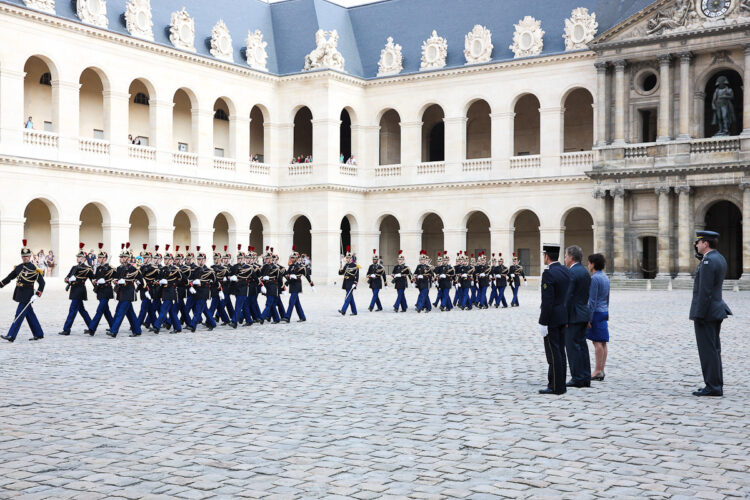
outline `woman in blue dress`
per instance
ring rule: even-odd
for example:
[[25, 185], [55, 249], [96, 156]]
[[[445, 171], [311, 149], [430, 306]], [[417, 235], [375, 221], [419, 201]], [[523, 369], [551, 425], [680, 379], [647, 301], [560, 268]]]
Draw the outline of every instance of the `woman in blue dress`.
[[590, 312], [590, 320], [588, 324], [587, 338], [593, 342], [595, 353], [595, 369], [590, 380], [603, 381], [605, 376], [604, 370], [608, 351], [607, 346], [609, 340], [608, 321], [609, 317], [608, 312], [610, 288], [609, 278], [603, 272], [606, 262], [605, 257], [601, 254], [597, 253], [588, 256], [588, 268], [592, 274], [588, 304]]

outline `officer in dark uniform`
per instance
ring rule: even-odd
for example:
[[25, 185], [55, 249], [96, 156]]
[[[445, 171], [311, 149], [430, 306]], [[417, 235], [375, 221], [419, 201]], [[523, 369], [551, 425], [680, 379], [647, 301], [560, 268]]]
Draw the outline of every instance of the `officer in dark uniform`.
[[351, 307], [351, 315], [358, 315], [353, 292], [356, 290], [359, 279], [359, 267], [353, 262], [353, 258], [350, 252], [350, 247], [347, 246], [344, 265], [340, 267], [338, 274], [343, 276], [342, 283], [342, 289], [346, 291], [346, 297], [342, 308], [337, 311], [344, 316], [348, 308]]
[[[189, 292], [194, 298], [194, 311], [191, 322], [185, 328], [194, 333], [207, 307], [207, 303], [212, 297], [212, 289], [216, 280], [216, 276], [213, 270], [205, 265], [206, 258], [206, 254], [200, 251], [200, 246], [197, 246], [197, 263], [192, 270], [188, 280], [190, 284]], [[210, 332], [217, 326], [212, 316], [209, 313], [206, 317], [206, 326]], [[223, 293], [219, 284], [218, 290], [219, 298], [223, 298]]]
[[443, 253], [443, 264], [439, 273], [437, 273], [438, 279], [438, 287], [441, 293], [441, 300], [440, 311], [450, 311], [453, 307], [450, 295], [450, 289], [454, 286], [456, 273], [454, 268], [450, 263], [450, 258], [446, 250]]
[[503, 308], [507, 308], [508, 305], [504, 296], [504, 292], [508, 282], [509, 276], [509, 270], [504, 264], [504, 260], [502, 257], [502, 253], [499, 253], [496, 279], [497, 295], [495, 303], [496, 309], [501, 302]]
[[159, 271], [157, 284], [154, 293], [158, 296], [160, 303], [160, 310], [156, 320], [152, 325], [150, 329], [154, 334], [159, 334], [161, 327], [166, 324], [168, 319], [173, 327], [172, 333], [177, 333], [182, 331], [180, 320], [178, 316], [177, 297], [177, 289], [178, 285], [183, 279], [178, 267], [174, 263], [174, 255], [169, 252], [169, 245], [165, 246], [164, 264]]
[[373, 248], [372, 264], [368, 267], [367, 276], [367, 281], [372, 292], [372, 298], [368, 310], [372, 312], [377, 305], [377, 311], [382, 311], [382, 305], [379, 298], [379, 293], [383, 286], [387, 286], [385, 267], [380, 264], [380, 258], [377, 254], [377, 250]]
[[470, 263], [469, 257], [465, 254], [462, 258], [462, 264], [460, 267], [460, 274], [457, 272], [459, 287], [461, 294], [461, 300], [458, 306], [463, 310], [472, 310], [472, 304], [471, 289], [473, 285], [474, 267]]
[[247, 304], [249, 293], [250, 282], [253, 269], [246, 261], [245, 257], [245, 253], [241, 251], [241, 245], [238, 245], [237, 262], [230, 268], [229, 275], [229, 284], [234, 286], [236, 296], [236, 300], [231, 325], [234, 329], [245, 320], [247, 327], [254, 322], [250, 315], [250, 309]]
[[107, 330], [106, 334], [113, 338], [117, 336], [120, 326], [126, 317], [129, 321], [131, 332], [130, 337], [136, 337], [141, 335], [141, 326], [134, 311], [133, 304], [137, 299], [137, 287], [141, 287], [143, 279], [139, 271], [131, 262], [133, 256], [130, 250], [130, 243], [126, 243], [123, 247], [120, 256], [120, 265], [117, 269], [115, 275], [116, 280], [115, 293], [118, 303], [113, 320], [113, 324], [110, 330]]
[[399, 307], [402, 312], [406, 312], [408, 307], [405, 296], [405, 291], [412, 279], [412, 274], [410, 268], [405, 263], [405, 258], [402, 250], [399, 250], [397, 264], [393, 269], [391, 275], [392, 279], [392, 283], [397, 292], [397, 299], [394, 305], [394, 312], [399, 312]]
[[[247, 305], [249, 309], [249, 313], [253, 321], [258, 322], [263, 326], [264, 320], [258, 302], [258, 295], [263, 292], [264, 287], [261, 281], [262, 273], [261, 275], [262, 265], [258, 263], [258, 255], [255, 250], [255, 246], [250, 246], [250, 252], [245, 256], [245, 260], [252, 270], [249, 281]], [[308, 276], [312, 273], [308, 267]]]
[[180, 252], [180, 247], [178, 244], [175, 248], [174, 263], [179, 269], [183, 279], [177, 284], [177, 293], [178, 295], [177, 306], [180, 316], [181, 324], [184, 325], [189, 321], [189, 314], [186, 308], [187, 288], [187, 279], [191, 271], [190, 267], [185, 264], [184, 258], [184, 254]]
[[539, 394], [552, 394], [558, 395], [566, 393], [566, 381], [567, 367], [565, 349], [565, 326], [568, 320], [568, 315], [565, 303], [565, 298], [570, 284], [569, 270], [559, 262], [560, 244], [544, 244], [543, 247], [545, 264], [549, 267], [543, 271], [541, 279], [541, 310], [539, 320], [539, 329], [544, 339], [545, 352], [548, 364], [548, 383], [546, 388], [539, 390]]
[[[154, 309], [153, 298], [158, 280], [159, 271], [157, 267], [152, 264], [153, 254], [147, 250], [147, 245], [144, 242], [142, 256], [143, 262], [139, 268], [141, 274], [143, 278], [143, 284], [139, 291], [141, 301], [141, 305], [138, 317], [140, 324], [150, 330], [150, 327], [155, 320], [156, 312]], [[150, 292], [154, 289], [154, 293]]]
[[302, 278], [306, 279], [310, 285], [312, 290], [314, 290], [314, 284], [309, 276], [307, 267], [300, 260], [300, 256], [294, 245], [284, 276], [290, 297], [286, 313], [282, 320], [289, 323], [293, 310], [296, 310], [300, 322], [307, 321], [299, 299], [299, 294], [302, 293]]
[[228, 246], [225, 246], [225, 252], [222, 258], [222, 264], [226, 269], [226, 273], [225, 277], [226, 281], [222, 281], [222, 286], [224, 289], [225, 297], [224, 306], [227, 316], [230, 320], [230, 325], [234, 316], [234, 305], [232, 301], [232, 297], [236, 297], [236, 283], [229, 280], [231, 273], [232, 265], [232, 256], [228, 251]]
[[275, 325], [281, 321], [278, 312], [277, 303], [279, 299], [281, 283], [280, 267], [273, 263], [273, 254], [269, 249], [263, 256], [264, 264], [260, 270], [261, 280], [261, 292], [266, 295], [266, 303], [262, 315], [262, 319], [266, 320], [272, 320]]
[[520, 305], [518, 299], [518, 291], [521, 284], [521, 277], [526, 282], [526, 278], [523, 266], [520, 265], [518, 257], [513, 253], [513, 260], [508, 272], [509, 276], [509, 280], [508, 282], [511, 287], [513, 295], [511, 302], [511, 307], [517, 307]]
[[102, 317], [104, 317], [109, 327], [112, 328], [113, 319], [109, 306], [109, 301], [114, 298], [112, 287], [115, 271], [108, 262], [108, 256], [107, 252], [103, 251], [103, 243], [99, 243], [99, 252], [97, 256], [98, 264], [94, 276], [94, 290], [96, 294], [98, 302], [98, 307], [89, 325], [89, 328], [83, 332], [92, 336], [94, 335]]
[[716, 249], [718, 244], [719, 234], [712, 231], [696, 231], [697, 239], [695, 243], [696, 256], [700, 261], [696, 271], [689, 317], [693, 321], [698, 350], [705, 387], [694, 392], [694, 396], [723, 396], [723, 376], [721, 354], [720, 332], [722, 321], [733, 313], [722, 299], [722, 287], [727, 268], [726, 260]]
[[456, 264], [454, 267], [455, 276], [454, 283], [455, 291], [453, 301], [452, 303], [454, 307], [461, 307], [463, 290], [460, 287], [460, 275], [463, 269], [462, 264], [462, 251], [457, 252]]
[[[15, 317], [7, 334], [0, 338], [13, 343], [25, 318], [32, 333], [30, 340], [42, 340], [44, 334], [32, 306], [37, 299], [41, 297], [45, 287], [44, 270], [38, 268], [31, 262], [32, 252], [27, 246], [27, 240], [24, 238], [21, 253], [22, 263], [14, 267], [10, 274], [0, 282], [0, 289], [15, 279], [16, 285], [13, 295], [13, 300], [18, 303]], [[34, 286], [37, 282], [38, 289], [35, 293]]]
[[497, 291], [497, 281], [496, 277], [499, 272], [498, 263], [495, 253], [492, 253], [492, 257], [489, 266], [489, 273], [490, 295], [488, 301], [488, 305], [493, 305], [497, 302], [498, 298]]
[[418, 298], [416, 304], [416, 310], [418, 313], [422, 311], [428, 312], [431, 311], [431, 305], [429, 295], [429, 286], [432, 278], [431, 269], [427, 262], [427, 255], [425, 250], [420, 250], [420, 263], [416, 266], [413, 279], [419, 292]]
[[94, 275], [92, 268], [86, 263], [86, 253], [83, 249], [85, 245], [84, 243], [79, 243], [79, 251], [76, 256], [77, 260], [77, 264], [71, 268], [65, 279], [69, 290], [69, 298], [71, 302], [68, 315], [66, 319], [62, 330], [58, 335], [70, 336], [72, 324], [79, 313], [84, 320], [86, 326], [86, 330], [90, 330], [91, 317], [85, 309], [84, 303], [87, 299], [86, 281], [92, 279]]
[[186, 251], [182, 269], [181, 270], [185, 279], [185, 288], [186, 292], [185, 305], [185, 316], [183, 319], [186, 326], [191, 323], [195, 312], [195, 302], [196, 298], [195, 294], [189, 293], [190, 284], [189, 279], [196, 267], [195, 261], [195, 254], [189, 250], [190, 246], [186, 246]]
[[436, 285], [437, 291], [436, 300], [432, 304], [433, 307], [438, 307], [442, 302], [442, 297], [443, 293], [442, 289], [438, 285], [438, 276], [442, 273], [443, 267], [443, 260], [442, 253], [438, 252], [436, 259], [436, 266], [432, 268], [433, 274], [433, 280]]
[[215, 275], [215, 280], [212, 285], [211, 294], [211, 301], [207, 311], [204, 312], [204, 315], [209, 315], [216, 321], [221, 321], [223, 325], [228, 325], [231, 321], [225, 309], [225, 304], [228, 299], [228, 295], [224, 292], [228, 283], [227, 277], [228, 269], [222, 262], [222, 254], [215, 251], [217, 245], [213, 245], [212, 248], [214, 251], [213, 255], [214, 263], [211, 267]]
[[273, 263], [278, 269], [279, 282], [278, 283], [280, 294], [279, 298], [276, 302], [276, 306], [278, 311], [279, 318], [283, 318], [286, 316], [286, 312], [281, 295], [282, 293], [286, 292], [286, 287], [284, 283], [283, 278], [285, 276], [286, 270], [284, 267], [279, 264], [279, 258], [278, 254], [275, 254], [273, 248], [269, 249], [273, 254]]
[[487, 289], [490, 284], [490, 267], [487, 263], [487, 258], [483, 251], [478, 258], [478, 264], [475, 270], [475, 281], [478, 287], [478, 307], [481, 309], [488, 309]]

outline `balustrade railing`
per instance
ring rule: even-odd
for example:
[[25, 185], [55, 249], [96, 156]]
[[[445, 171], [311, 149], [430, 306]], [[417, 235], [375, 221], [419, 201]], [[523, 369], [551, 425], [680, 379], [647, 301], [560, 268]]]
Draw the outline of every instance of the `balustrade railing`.
[[491, 170], [492, 162], [491, 158], [484, 158], [482, 159], [474, 159], [464, 160], [462, 163], [462, 171], [464, 172], [483, 171], [487, 171]]
[[375, 167], [374, 172], [375, 177], [396, 177], [401, 176], [402, 172], [402, 166], [399, 164], [395, 164], [391, 165], [383, 165]]
[[417, 164], [417, 174], [419, 175], [434, 174], [445, 173], [445, 162], [425, 162]]
[[109, 155], [110, 151], [110, 143], [107, 141], [96, 139], [88, 138], [84, 138], [80, 137], [79, 140], [79, 150], [82, 152], [98, 155]]
[[567, 152], [561, 154], [561, 167], [566, 168], [576, 168], [589, 169], [593, 167], [594, 157], [594, 151], [579, 151], [577, 152]]
[[215, 157], [213, 160], [213, 167], [216, 169], [225, 170], [229, 170], [231, 171], [236, 170], [236, 160], [227, 158]]
[[341, 164], [339, 166], [339, 170], [341, 175], [350, 176], [357, 176], [357, 167], [353, 165]]
[[740, 151], [740, 139], [737, 137], [711, 137], [713, 138], [695, 139], [691, 141], [691, 147], [690, 152], [695, 153], [733, 152]]
[[510, 168], [512, 169], [533, 168], [541, 166], [541, 155], [524, 155], [522, 156], [514, 156], [510, 158]]
[[270, 175], [270, 164], [255, 162], [251, 162], [249, 165], [249, 173], [253, 174], [266, 175]]
[[291, 176], [312, 175], [313, 171], [313, 163], [296, 163], [288, 165], [288, 175]]
[[142, 160], [152, 161], [156, 161], [156, 149], [153, 147], [138, 145], [132, 145], [128, 145], [128, 155], [130, 158]]
[[648, 157], [648, 147], [653, 144], [646, 145], [642, 144], [638, 144], [634, 145], [624, 145], [624, 159], [644, 159]]
[[173, 164], [183, 166], [197, 167], [198, 163], [198, 155], [194, 153], [182, 152], [172, 152], [172, 160]]
[[59, 148], [59, 137], [57, 133], [55, 133], [30, 129], [24, 129], [23, 138], [25, 144], [42, 147], [55, 148]]

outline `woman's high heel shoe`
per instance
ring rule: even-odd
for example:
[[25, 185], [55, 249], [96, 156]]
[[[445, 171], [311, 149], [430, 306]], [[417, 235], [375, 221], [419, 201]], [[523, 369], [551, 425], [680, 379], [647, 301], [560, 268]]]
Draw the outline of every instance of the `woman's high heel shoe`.
[[605, 373], [603, 372], [602, 372], [597, 375], [591, 377], [591, 380], [596, 381], [603, 381], [605, 377]]

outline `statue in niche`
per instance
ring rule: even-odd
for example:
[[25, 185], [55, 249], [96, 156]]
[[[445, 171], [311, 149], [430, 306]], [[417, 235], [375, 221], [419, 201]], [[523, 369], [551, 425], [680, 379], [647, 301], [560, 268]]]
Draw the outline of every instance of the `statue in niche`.
[[712, 124], [718, 126], [718, 131], [713, 137], [729, 135], [729, 131], [736, 119], [734, 109], [734, 92], [729, 86], [729, 81], [727, 77], [722, 75], [717, 78], [716, 85], [716, 89], [713, 96], [712, 103], [713, 117]]
[[672, 8], [659, 13], [647, 22], [647, 33], [650, 34], [658, 33], [666, 29], [672, 29], [685, 26], [691, 13], [694, 10], [693, 5], [693, 0], [676, 0]]

